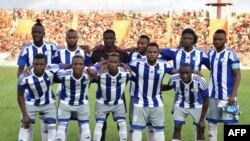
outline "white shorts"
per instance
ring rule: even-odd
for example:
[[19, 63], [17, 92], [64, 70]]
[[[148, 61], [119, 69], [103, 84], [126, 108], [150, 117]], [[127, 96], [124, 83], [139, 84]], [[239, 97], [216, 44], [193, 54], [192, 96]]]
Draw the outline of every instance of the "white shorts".
[[125, 107], [123, 103], [121, 104], [113, 105], [109, 105], [103, 104], [96, 102], [96, 121], [98, 122], [102, 122], [102, 123], [106, 121], [106, 117], [108, 113], [112, 113], [113, 115], [114, 121], [118, 121], [117, 120], [121, 121], [125, 121], [126, 113]]
[[90, 112], [89, 105], [89, 104], [76, 105], [76, 106], [66, 104], [62, 103], [60, 103], [58, 109], [58, 122], [68, 122], [70, 120], [71, 114], [72, 112], [76, 112], [77, 114], [77, 118], [79, 123], [82, 124], [89, 123]]
[[206, 116], [206, 120], [211, 123], [215, 123], [214, 124], [218, 123], [218, 122], [227, 124], [234, 123], [238, 123], [239, 119], [239, 115], [237, 114], [232, 114], [227, 112], [223, 110], [223, 108], [218, 107], [219, 101], [218, 99], [210, 98], [209, 99], [209, 106], [208, 111]]
[[174, 123], [177, 124], [185, 124], [185, 120], [189, 114], [190, 115], [191, 115], [193, 120], [193, 124], [197, 125], [200, 119], [201, 113], [202, 112], [202, 108], [194, 108], [196, 109], [187, 108], [175, 107], [174, 110], [175, 111], [174, 114]]
[[46, 122], [51, 121], [56, 123], [56, 107], [54, 103], [50, 103], [52, 104], [41, 105], [37, 106], [38, 105], [29, 105], [27, 104], [25, 105], [26, 109], [27, 112], [32, 121], [32, 123], [35, 123], [35, 116], [40, 113], [43, 113], [44, 115], [44, 121]]
[[152, 125], [154, 129], [159, 130], [164, 130], [165, 124], [165, 118], [164, 107], [134, 107], [133, 114], [133, 118], [131, 127], [136, 130], [143, 130], [146, 126], [149, 121]]

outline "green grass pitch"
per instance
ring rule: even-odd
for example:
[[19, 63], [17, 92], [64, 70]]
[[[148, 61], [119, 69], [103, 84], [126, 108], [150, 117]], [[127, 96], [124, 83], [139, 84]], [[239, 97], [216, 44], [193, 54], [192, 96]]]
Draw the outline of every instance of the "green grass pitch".
[[[21, 113], [18, 106], [16, 93], [16, 87], [17, 81], [16, 74], [17, 68], [13, 67], [0, 67], [0, 113], [1, 111], [0, 120], [0, 141], [15, 141], [17, 140], [20, 123], [20, 117]], [[240, 87], [238, 91], [238, 101], [240, 106], [241, 112], [240, 120], [239, 124], [250, 124], [250, 105], [249, 94], [250, 74], [250, 70], [241, 70], [242, 75]], [[173, 94], [172, 90], [167, 92], [163, 92], [163, 96], [165, 108], [166, 120], [165, 133], [166, 141], [170, 141], [172, 137], [173, 122], [173, 118], [170, 112], [173, 99]], [[93, 136], [95, 122], [94, 110], [95, 104], [95, 95], [96, 85], [92, 84], [89, 91], [89, 98], [91, 111], [90, 124], [91, 132]], [[186, 141], [194, 141], [194, 127], [192, 123], [191, 117], [188, 117], [187, 123], [183, 126], [182, 133], [182, 139]], [[107, 141], [118, 141], [119, 138], [116, 125], [113, 121], [110, 115], [108, 121], [108, 126], [106, 138]], [[78, 132], [77, 123], [74, 121], [70, 121], [69, 125], [68, 134], [68, 141], [74, 141], [79, 140], [78, 136]], [[38, 141], [41, 140], [40, 133], [40, 123], [37, 117], [36, 122], [34, 136], [34, 141]], [[218, 141], [223, 141], [223, 125], [219, 123], [218, 128], [218, 135], [219, 133]], [[207, 81], [209, 80], [209, 72], [204, 69], [203, 73]], [[127, 86], [126, 93], [126, 101], [128, 106], [129, 99], [129, 95], [128, 90], [129, 86]], [[145, 129], [143, 135], [143, 141], [146, 141]], [[168, 80], [168, 76], [167, 74], [164, 80], [165, 84]], [[207, 125], [206, 127], [206, 133], [207, 131]], [[207, 134], [206, 139], [207, 141]], [[129, 126], [126, 127], [129, 128]]]

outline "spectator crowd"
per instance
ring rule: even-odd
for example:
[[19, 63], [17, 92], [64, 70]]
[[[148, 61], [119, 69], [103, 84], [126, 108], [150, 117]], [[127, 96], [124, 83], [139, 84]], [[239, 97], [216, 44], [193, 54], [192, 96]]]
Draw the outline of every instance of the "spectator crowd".
[[[79, 44], [86, 45], [92, 47], [102, 42], [102, 33], [105, 29], [112, 28], [113, 22], [116, 19], [122, 19], [131, 20], [131, 26], [129, 32], [128, 40], [120, 44], [124, 49], [135, 45], [138, 35], [145, 34], [155, 41], [162, 47], [166, 46], [175, 47], [179, 45], [182, 30], [188, 27], [193, 28], [196, 32], [198, 36], [198, 43], [196, 45], [208, 51], [212, 44], [208, 37], [210, 28], [209, 19], [209, 12], [204, 10], [188, 11], [184, 10], [180, 12], [170, 12], [170, 11], [159, 13], [145, 13], [129, 11], [130, 12], [113, 12], [93, 11], [87, 12], [67, 10], [51, 10], [37, 11], [29, 9], [16, 9], [10, 10], [0, 9], [0, 52], [10, 52], [16, 55], [21, 46], [31, 41], [32, 39], [30, 33], [18, 33], [16, 30], [18, 23], [18, 19], [26, 19], [34, 21], [38, 18], [41, 19], [46, 30], [46, 34], [45, 39], [53, 42], [60, 46], [64, 46], [65, 42], [65, 31], [73, 27], [74, 23], [76, 29], [79, 33]], [[249, 35], [250, 31], [250, 13], [242, 13], [232, 12], [229, 19], [228, 36], [228, 40], [227, 45], [241, 53], [248, 53], [250, 49]]]

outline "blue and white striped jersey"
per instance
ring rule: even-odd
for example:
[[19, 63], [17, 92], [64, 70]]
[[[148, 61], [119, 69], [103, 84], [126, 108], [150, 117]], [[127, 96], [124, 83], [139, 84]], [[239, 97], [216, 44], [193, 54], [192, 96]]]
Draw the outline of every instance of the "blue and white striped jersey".
[[89, 75], [84, 71], [82, 76], [80, 79], [76, 79], [73, 75], [73, 70], [71, 69], [67, 69], [69, 70], [59, 70], [56, 75], [58, 75], [57, 76], [61, 82], [62, 86], [62, 89], [60, 95], [60, 102], [66, 104], [73, 105], [77, 105], [88, 104], [88, 95], [87, 97], [90, 80]]
[[79, 47], [74, 51], [71, 51], [66, 48], [61, 48], [57, 50], [55, 56], [53, 60], [53, 63], [57, 63], [60, 64], [58, 63], [65, 64], [71, 64], [72, 62], [72, 60], [76, 53], [77, 54], [81, 54], [83, 57], [85, 65], [87, 66], [92, 64], [91, 58], [87, 55], [85, 51]]
[[187, 84], [181, 80], [180, 75], [179, 73], [171, 76], [168, 83], [169, 86], [174, 86], [174, 89], [176, 97], [177, 98], [175, 104], [176, 107], [189, 108], [200, 108], [202, 107], [203, 99], [202, 97], [204, 96], [208, 96], [208, 86], [204, 78], [201, 77], [195, 74], [192, 74], [190, 83]]
[[175, 69], [179, 70], [180, 66], [185, 63], [186, 63], [190, 64], [193, 70], [201, 71], [202, 65], [202, 64], [208, 67], [209, 65], [209, 61], [207, 53], [202, 49], [195, 47], [193, 47], [193, 50], [189, 52], [187, 52], [182, 48], [178, 49], [174, 49], [166, 48], [162, 49], [162, 53], [165, 58], [169, 58], [173, 60], [173, 65]]
[[43, 75], [44, 76], [39, 77], [34, 74], [33, 69], [31, 69], [29, 74], [27, 75], [21, 74], [19, 78], [18, 85], [18, 90], [23, 90], [27, 89], [27, 93], [24, 95], [26, 96], [25, 101], [26, 99], [25, 103], [29, 105], [42, 105], [47, 104], [54, 103], [55, 99], [55, 96], [52, 91], [52, 87], [54, 75], [60, 68], [60, 66], [58, 65], [52, 64], [47, 66]]
[[[142, 55], [138, 52], [131, 52], [129, 55], [129, 63], [131, 63], [131, 62], [136, 60], [139, 59], [146, 58], [146, 55]], [[165, 60], [164, 56], [160, 54], [159, 53], [158, 59], [160, 59]]]
[[165, 73], [171, 73], [172, 69], [173, 69], [171, 65], [167, 61], [158, 59], [155, 65], [153, 66], [149, 65], [147, 62], [147, 58], [143, 58], [133, 62], [129, 64], [135, 76], [135, 81], [136, 79], [135, 86], [135, 91], [134, 100], [133, 102], [135, 107], [162, 107], [163, 103], [161, 93], [161, 87], [162, 81], [165, 75]]
[[235, 77], [233, 71], [235, 69], [240, 69], [240, 64], [239, 57], [236, 51], [234, 51], [231, 49], [226, 47], [224, 50], [219, 53], [218, 54], [215, 48], [214, 48], [210, 50], [208, 54], [209, 56], [210, 63], [211, 69], [210, 81], [209, 86], [209, 95], [211, 98], [215, 98], [221, 100], [227, 100], [231, 95], [232, 89], [233, 91]]
[[47, 64], [52, 64], [52, 60], [55, 55], [57, 48], [58, 47], [54, 44], [50, 42], [44, 42], [44, 43], [41, 47], [37, 47], [32, 43], [28, 44], [23, 46], [20, 53], [17, 64], [19, 66], [30, 66], [34, 63], [33, 62], [34, 55], [41, 53], [41, 54], [45, 55]]
[[[133, 63], [131, 62], [138, 60], [139, 59], [146, 58], [146, 55], [142, 55], [138, 52], [133, 52], [129, 54], [129, 63]], [[131, 81], [130, 82], [130, 95], [133, 96], [134, 96], [135, 92], [136, 92], [135, 89], [135, 82]], [[163, 56], [160, 54], [159, 53], [158, 59], [160, 59], [165, 60]]]
[[108, 105], [112, 105], [123, 104], [122, 95], [123, 94], [127, 83], [130, 78], [129, 73], [124, 70], [123, 68], [119, 67], [119, 71], [117, 75], [115, 76], [110, 75], [108, 72], [105, 72], [99, 75], [97, 81], [98, 86], [96, 94], [96, 101], [99, 103]]

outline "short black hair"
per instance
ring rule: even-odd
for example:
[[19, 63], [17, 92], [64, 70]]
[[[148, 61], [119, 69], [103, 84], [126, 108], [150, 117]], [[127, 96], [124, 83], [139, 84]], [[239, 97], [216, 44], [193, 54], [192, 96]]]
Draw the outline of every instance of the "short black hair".
[[115, 31], [111, 29], [106, 29], [108, 30], [104, 31], [103, 36], [108, 33], [111, 33], [115, 35], [113, 36], [116, 36]]
[[150, 38], [146, 35], [142, 35], [138, 38], [147, 39], [148, 41], [149, 42], [150, 42]]
[[70, 29], [66, 32], [77, 32], [77, 31], [73, 29]]
[[32, 26], [40, 26], [44, 28], [44, 26], [42, 24], [40, 19], [36, 19], [36, 23]]
[[111, 52], [110, 54], [109, 52], [109, 57], [118, 57], [120, 62], [120, 54], [117, 52]]
[[68, 33], [71, 32], [76, 32], [77, 34], [77, 31], [73, 29], [69, 29], [66, 33], [66, 37]]
[[215, 31], [215, 34], [223, 34], [227, 35], [228, 34], [224, 31], [226, 30], [220, 29], [219, 29]]
[[148, 47], [153, 46], [157, 46], [155, 47], [159, 48], [159, 45], [158, 44], [154, 42], [150, 42], [147, 46]]
[[183, 30], [181, 35], [183, 36], [183, 35], [188, 33], [189, 34], [193, 35], [194, 39], [193, 45], [194, 44], [196, 44], [198, 39], [198, 37], [193, 29], [189, 28], [187, 28]]
[[79, 58], [81, 58], [83, 61], [83, 65], [84, 63], [84, 59], [82, 55], [83, 54], [78, 53], [74, 55], [72, 59], [72, 64], [74, 60], [74, 59]]
[[40, 54], [35, 54], [34, 57], [34, 59], [45, 59], [45, 56], [43, 54], [39, 53]]
[[185, 68], [189, 68], [192, 72], [192, 68], [190, 64], [188, 63], [183, 63], [182, 65], [181, 63], [179, 70]]

